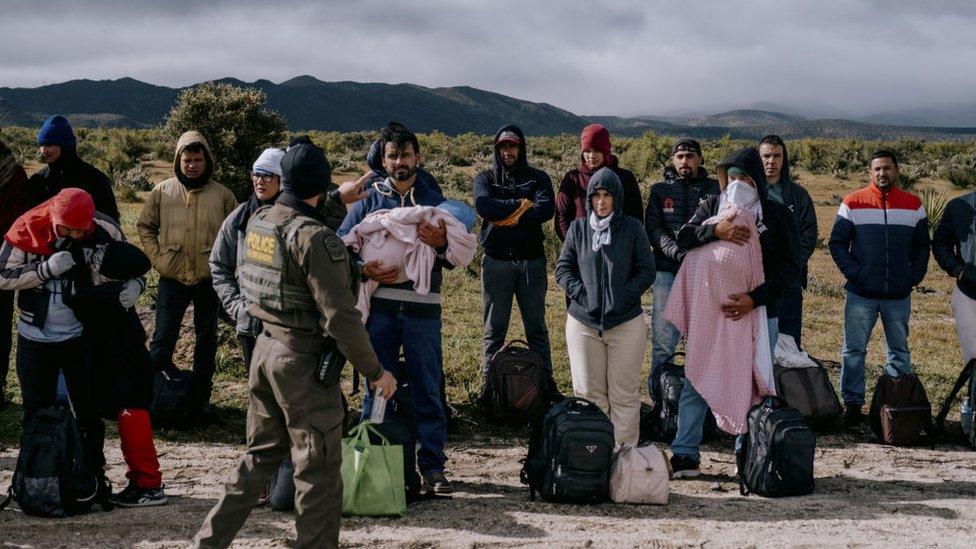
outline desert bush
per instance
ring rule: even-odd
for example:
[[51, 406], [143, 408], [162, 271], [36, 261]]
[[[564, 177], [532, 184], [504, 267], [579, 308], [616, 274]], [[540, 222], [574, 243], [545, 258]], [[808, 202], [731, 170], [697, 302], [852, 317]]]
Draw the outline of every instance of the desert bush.
[[948, 195], [930, 188], [920, 190], [918, 194], [922, 201], [928, 220], [930, 233], [934, 233], [935, 229], [942, 217], [949, 199]]
[[244, 199], [251, 191], [248, 174], [255, 159], [265, 146], [280, 145], [285, 138], [285, 122], [276, 112], [267, 108], [267, 96], [258, 89], [237, 87], [228, 84], [209, 82], [183, 91], [166, 119], [162, 137], [169, 145], [172, 152], [179, 135], [192, 129], [201, 132], [210, 144], [215, 165], [214, 176], [233, 190], [239, 199]]
[[976, 187], [976, 170], [970, 168], [954, 167], [946, 170], [944, 177], [949, 181], [954, 188], [964, 190], [974, 190]]
[[634, 172], [638, 179], [658, 181], [663, 171], [671, 162], [671, 149], [673, 140], [662, 136], [658, 136], [652, 132], [646, 132], [642, 137], [626, 142], [626, 146], [620, 156], [621, 165]]
[[142, 202], [137, 193], [151, 190], [153, 185], [150, 179], [148, 171], [142, 166], [135, 166], [124, 171], [118, 170], [111, 172], [114, 183], [114, 189], [116, 197], [119, 202]]

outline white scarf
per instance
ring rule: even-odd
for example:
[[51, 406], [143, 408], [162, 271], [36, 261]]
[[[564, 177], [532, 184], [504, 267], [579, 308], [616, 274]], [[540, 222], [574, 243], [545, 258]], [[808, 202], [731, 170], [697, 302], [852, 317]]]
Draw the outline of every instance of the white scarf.
[[749, 184], [739, 180], [735, 180], [728, 184], [720, 196], [719, 211], [728, 204], [733, 204], [751, 212], [756, 215], [757, 219], [761, 219], [761, 206], [757, 189]]
[[592, 241], [592, 251], [596, 252], [604, 245], [609, 245], [611, 241], [610, 223], [614, 216], [614, 212], [602, 219], [597, 216], [595, 212], [591, 212], [589, 219], [590, 228], [594, 231]]

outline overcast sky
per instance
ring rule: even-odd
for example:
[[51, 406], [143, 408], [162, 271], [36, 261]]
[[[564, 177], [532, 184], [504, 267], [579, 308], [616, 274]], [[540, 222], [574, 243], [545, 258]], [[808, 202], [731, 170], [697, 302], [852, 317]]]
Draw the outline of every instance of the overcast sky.
[[535, 101], [544, 101], [580, 114], [660, 114], [769, 103], [853, 115], [864, 115], [889, 110], [976, 102], [976, 2], [965, 0], [939, 2], [866, 0], [624, 1], [407, 0], [399, 3], [375, 1], [294, 1], [280, 7], [268, 0], [176, 0], [167, 2], [135, 0], [38, 1], [2, 0], [0, 4], [0, 86], [35, 86], [78, 78], [111, 79], [127, 76], [157, 84], [176, 86], [227, 76], [249, 81], [265, 78], [278, 82], [306, 73], [321, 79], [420, 84], [427, 86], [469, 85]]

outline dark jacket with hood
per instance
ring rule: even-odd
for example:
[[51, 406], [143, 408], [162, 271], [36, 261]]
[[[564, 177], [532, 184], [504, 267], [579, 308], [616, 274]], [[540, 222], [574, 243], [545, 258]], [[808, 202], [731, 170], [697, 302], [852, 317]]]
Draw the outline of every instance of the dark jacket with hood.
[[[366, 157], [366, 162], [371, 171], [365, 182], [367, 189], [374, 183], [382, 181], [388, 177], [388, 173], [383, 165], [383, 152], [381, 148], [382, 141], [377, 138], [371, 145]], [[435, 190], [439, 193], [443, 194], [438, 182], [434, 176], [422, 167], [418, 167], [417, 172], [418, 178], [423, 178], [429, 187]]]
[[[768, 318], [778, 318], [778, 307], [783, 290], [797, 283], [800, 275], [800, 258], [799, 239], [795, 222], [791, 213], [785, 206], [768, 198], [768, 187], [758, 149], [751, 147], [732, 152], [718, 167], [720, 186], [724, 189], [726, 182], [726, 170], [733, 166], [744, 170], [756, 184], [761, 206], [761, 215], [757, 222], [762, 257], [765, 282], [748, 293], [756, 306], [766, 306]], [[678, 245], [687, 250], [718, 240], [715, 234], [715, 224], [702, 224], [706, 220], [719, 213], [720, 195], [708, 198], [700, 205], [691, 219], [677, 234]]]
[[816, 213], [812, 198], [806, 189], [792, 180], [788, 154], [784, 146], [783, 155], [783, 165], [780, 178], [776, 185], [780, 190], [783, 203], [792, 213], [797, 226], [799, 236], [801, 269], [800, 282], [802, 287], [806, 288], [808, 275], [808, 263], [815, 249], [818, 237], [818, 227]]
[[952, 200], [948, 203], [932, 237], [931, 248], [937, 262], [945, 272], [957, 280], [957, 286], [969, 299], [976, 299], [976, 192], [972, 192]]
[[24, 169], [17, 161], [16, 157], [6, 144], [0, 141], [0, 234], [6, 234], [16, 219], [37, 204], [32, 192], [28, 177]]
[[119, 222], [120, 216], [113, 190], [113, 183], [107, 176], [95, 167], [79, 158], [75, 149], [63, 145], [59, 159], [47, 165], [29, 178], [32, 194], [32, 207], [37, 205], [52, 197], [65, 188], [79, 188], [89, 193], [92, 197], [96, 210]]
[[688, 178], [680, 178], [672, 165], [664, 171], [664, 179], [654, 184], [651, 188], [644, 219], [646, 231], [653, 248], [657, 270], [677, 273], [686, 251], [677, 245], [676, 235], [682, 226], [690, 219], [700, 203], [710, 196], [718, 195], [720, 191], [718, 181], [708, 177], [708, 172], [700, 166], [695, 176]]
[[[560, 184], [556, 197], [555, 228], [557, 235], [561, 240], [565, 240], [570, 224], [576, 219], [585, 216], [589, 208], [586, 197], [589, 181], [594, 172], [583, 162], [581, 157], [580, 165], [575, 169], [571, 170], [565, 174]], [[611, 155], [610, 160], [603, 166], [613, 171], [620, 181], [623, 191], [622, 205], [624, 214], [643, 222], [643, 202], [637, 180], [633, 172], [619, 167], [618, 159], [615, 155]]]
[[[519, 147], [519, 157], [512, 167], [506, 168], [500, 159], [497, 144], [494, 149], [494, 168], [480, 173], [473, 179], [474, 208], [483, 220], [479, 238], [487, 256], [501, 260], [529, 260], [544, 257], [544, 237], [542, 225], [553, 217], [555, 205], [553, 187], [550, 177], [544, 172], [529, 166], [526, 157], [525, 136], [516, 125], [506, 125], [495, 134], [495, 142], [504, 130], [518, 135], [523, 140]], [[534, 203], [519, 219], [515, 226], [494, 226], [492, 222], [506, 219], [519, 208], [523, 198]]]
[[[600, 169], [590, 178], [586, 196], [586, 216], [577, 219], [571, 224], [560, 256], [556, 265], [555, 279], [562, 286], [570, 300], [568, 313], [580, 322], [601, 332], [609, 330], [642, 314], [641, 296], [653, 283], [656, 270], [646, 233], [640, 221], [623, 214], [624, 202], [618, 199], [624, 192], [619, 179], [611, 169]], [[605, 189], [614, 196], [614, 218], [610, 223], [611, 242], [594, 252], [592, 248], [593, 231], [589, 224], [589, 215], [592, 210], [590, 197], [599, 189]]]

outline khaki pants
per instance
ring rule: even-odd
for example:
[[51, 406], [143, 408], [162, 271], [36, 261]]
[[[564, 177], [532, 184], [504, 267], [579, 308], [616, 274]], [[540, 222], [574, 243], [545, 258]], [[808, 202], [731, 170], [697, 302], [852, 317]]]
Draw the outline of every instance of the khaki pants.
[[614, 427], [615, 441], [618, 447], [624, 445], [637, 446], [639, 434], [641, 371], [648, 338], [648, 328], [642, 314], [601, 334], [596, 330], [585, 325], [569, 315], [566, 324], [566, 340], [572, 375], [574, 394], [591, 401], [608, 415]]
[[244, 522], [281, 461], [290, 453], [294, 466], [297, 547], [337, 547], [342, 504], [341, 461], [341, 423], [343, 414], [339, 387], [327, 389], [312, 379], [319, 356], [295, 352], [263, 334], [257, 340], [249, 374], [250, 399], [247, 417], [247, 451], [235, 470], [228, 477], [223, 492], [194, 539], [194, 547], [227, 548]]

